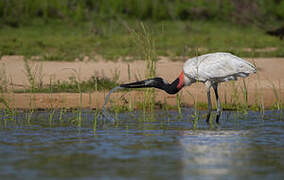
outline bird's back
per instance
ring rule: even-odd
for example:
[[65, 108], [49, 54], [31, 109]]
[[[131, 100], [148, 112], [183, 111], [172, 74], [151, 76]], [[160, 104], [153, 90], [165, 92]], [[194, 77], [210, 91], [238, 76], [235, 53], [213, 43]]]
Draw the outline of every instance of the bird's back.
[[229, 53], [224, 53], [220, 52], [216, 53], [207, 54], [192, 58], [186, 61], [183, 67], [184, 72], [186, 76], [192, 79], [205, 82], [205, 81], [210, 80], [219, 82], [238, 79], [236, 77], [246, 77], [251, 73], [255, 73], [256, 69], [254, 65], [240, 58]]

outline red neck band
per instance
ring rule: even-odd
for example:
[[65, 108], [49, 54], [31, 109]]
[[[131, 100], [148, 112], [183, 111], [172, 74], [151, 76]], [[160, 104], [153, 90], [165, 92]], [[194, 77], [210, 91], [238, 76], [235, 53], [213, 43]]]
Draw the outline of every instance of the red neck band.
[[184, 85], [184, 73], [183, 70], [179, 76], [179, 82], [177, 86], [178, 89], [181, 89]]

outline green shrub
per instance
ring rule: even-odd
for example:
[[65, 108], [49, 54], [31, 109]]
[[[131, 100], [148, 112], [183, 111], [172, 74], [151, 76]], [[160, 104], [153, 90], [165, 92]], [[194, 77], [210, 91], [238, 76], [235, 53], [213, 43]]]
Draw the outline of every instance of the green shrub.
[[40, 18], [47, 22], [50, 19], [71, 20], [72, 22], [88, 20], [126, 18], [133, 18], [141, 20], [149, 19], [157, 21], [164, 20], [192, 20], [203, 19], [207, 20], [214, 19], [238, 22], [246, 22], [247, 18], [250, 22], [258, 20], [264, 23], [266, 19], [277, 18], [282, 21], [284, 17], [284, 1], [258, 0], [253, 0], [249, 1], [245, 0], [190, 0], [173, 0], [169, 1], [163, 0], [89, 0], [78, 0], [74, 1], [68, 0], [2, 0], [0, 3], [0, 22], [17, 28], [20, 24], [27, 23], [34, 18]]

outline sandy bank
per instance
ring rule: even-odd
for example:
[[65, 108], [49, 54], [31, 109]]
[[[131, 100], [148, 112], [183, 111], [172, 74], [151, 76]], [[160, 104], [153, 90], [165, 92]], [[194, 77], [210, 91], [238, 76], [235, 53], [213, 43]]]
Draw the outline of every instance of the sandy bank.
[[[40, 71], [42, 76], [42, 82], [47, 85], [50, 81], [65, 80], [74, 75], [75, 70], [81, 80], [87, 80], [94, 74], [111, 78], [119, 74], [119, 82], [124, 82], [135, 81], [138, 79], [143, 79], [145, 70], [145, 65], [144, 61], [123, 62], [101, 61], [96, 62], [92, 61], [78, 62], [52, 62], [48, 61], [42, 62], [35, 62], [30, 62], [34, 68], [43, 67]], [[276, 100], [275, 93], [275, 89], [283, 103], [284, 93], [284, 58], [246, 58], [247, 60], [256, 64], [258, 70], [257, 74], [252, 75], [245, 80], [248, 87], [248, 104], [254, 104], [263, 101], [266, 107], [274, 104]], [[40, 108], [55, 108], [67, 107], [72, 108], [81, 106], [85, 108], [100, 108], [104, 102], [104, 98], [108, 92], [94, 92], [92, 93], [84, 93], [80, 103], [80, 94], [68, 93], [64, 93], [44, 94], [40, 93], [32, 94], [24, 94], [6, 93], [2, 95], [9, 103], [11, 107], [20, 108], [27, 108], [31, 107]], [[25, 72], [23, 57], [17, 56], [4, 56], [0, 61], [1, 68], [5, 70], [5, 76], [14, 86], [9, 86], [10, 89], [22, 88], [28, 86], [28, 81]], [[169, 81], [173, 81], [180, 74], [183, 65], [183, 61], [171, 61], [166, 57], [161, 57], [157, 64], [157, 76], [160, 76]], [[241, 79], [233, 83], [223, 83], [220, 87], [220, 94], [222, 102], [232, 103], [237, 99], [242, 101], [243, 97], [243, 83]], [[185, 88], [181, 91], [182, 99], [182, 103], [187, 106], [193, 105], [193, 98], [197, 98], [198, 102], [208, 102], [203, 84], [198, 83]], [[121, 103], [125, 102], [125, 99], [132, 99], [131, 102], [136, 102], [143, 98], [143, 92], [131, 91], [133, 92], [119, 92], [111, 97], [120, 99]], [[156, 94], [156, 100], [162, 102], [166, 101], [172, 105], [176, 105], [176, 99], [175, 95], [169, 95], [157, 89]], [[127, 70], [130, 69], [130, 77]], [[238, 96], [235, 95], [237, 90]], [[189, 91], [193, 97], [188, 93]], [[3, 107], [3, 103], [0, 106]], [[274, 89], [272, 84], [274, 84]]]

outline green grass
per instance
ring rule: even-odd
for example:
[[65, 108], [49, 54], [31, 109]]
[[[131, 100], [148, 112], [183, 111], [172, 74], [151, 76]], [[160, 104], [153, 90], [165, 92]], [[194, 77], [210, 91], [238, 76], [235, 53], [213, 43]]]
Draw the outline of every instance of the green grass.
[[242, 24], [253, 23], [271, 24], [271, 21], [281, 21], [284, 17], [284, 3], [279, 0], [275, 1], [267, 0], [236, 1], [230, 0], [200, 0], [196, 1], [184, 0], [173, 0], [169, 1], [161, 0], [95, 0], [77, 0], [75, 1], [65, 0], [3, 0], [0, 3], [0, 23], [16, 27], [22, 24], [28, 24], [30, 19], [41, 18], [46, 21], [52, 19], [73, 21], [74, 22], [90, 20], [94, 18], [106, 19], [127, 18], [133, 18], [141, 20], [149, 20], [149, 19], [157, 21], [166, 20], [191, 20], [195, 19], [212, 20], [220, 20], [228, 22], [233, 22]]
[[97, 91], [108, 90], [118, 85], [119, 84], [115, 81], [107, 78], [104, 78], [93, 76], [89, 79], [84, 81], [78, 81], [75, 77], [71, 76], [68, 80], [52, 82], [48, 85], [43, 86], [39, 87], [33, 87], [21, 90], [16, 89], [14, 92], [19, 93], [55, 93], [62, 92], [79, 93]]
[[[101, 55], [106, 59], [116, 60], [120, 57], [126, 57], [123, 59], [134, 59], [139, 57], [143, 57], [143, 53], [137, 47], [133, 41], [133, 36], [126, 27], [127, 26], [133, 29], [138, 29], [140, 23], [134, 20], [120, 21], [111, 20], [103, 22], [99, 20], [92, 22], [69, 23], [55, 20], [45, 23], [40, 20], [33, 20], [32, 24], [28, 26], [22, 26], [15, 28], [3, 25], [0, 29], [0, 55], [23, 55], [29, 57], [38, 55], [40, 60], [59, 60], [72, 61], [77, 58], [81, 60], [87, 55], [92, 59], [97, 60], [97, 55]], [[173, 58], [177, 56], [192, 56], [196, 55], [196, 49], [200, 54], [218, 51], [228, 51], [240, 56], [279, 56], [284, 57], [284, 42], [277, 38], [265, 34], [264, 30], [258, 28], [254, 26], [241, 26], [228, 23], [201, 21], [159, 21], [161, 22], [146, 21], [144, 23], [146, 27], [151, 27], [151, 33], [155, 42], [155, 47], [157, 55], [169, 56]], [[276, 50], [271, 51], [262, 51], [261, 49], [274, 47]], [[127, 57], [135, 57], [133, 58], [125, 58]]]

